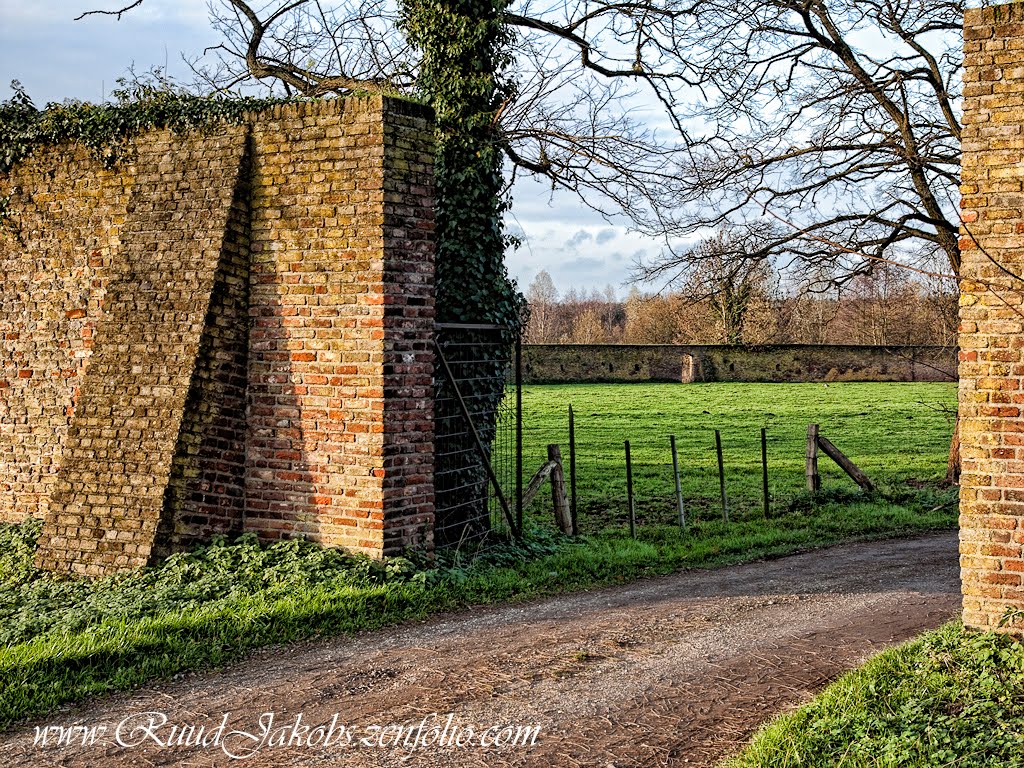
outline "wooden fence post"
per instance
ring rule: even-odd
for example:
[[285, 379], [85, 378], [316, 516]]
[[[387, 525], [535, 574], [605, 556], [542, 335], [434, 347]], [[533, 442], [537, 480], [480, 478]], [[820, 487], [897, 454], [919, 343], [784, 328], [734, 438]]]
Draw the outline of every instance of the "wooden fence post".
[[805, 471], [806, 477], [807, 488], [811, 493], [820, 491], [820, 477], [818, 471], [817, 457], [818, 455], [818, 438], [819, 424], [809, 424], [807, 432], [806, 461], [806, 469]]
[[823, 452], [837, 463], [847, 474], [852, 479], [866, 492], [874, 492], [875, 488], [872, 482], [862, 470], [826, 438], [819, 435], [817, 440], [819, 446]]
[[627, 492], [630, 536], [636, 538], [636, 521], [633, 488], [633, 482], [630, 443], [627, 439], [624, 441], [626, 462], [627, 480]]
[[569, 406], [569, 440], [570, 462], [570, 507], [572, 527], [572, 535], [578, 535], [577, 481], [576, 474], [576, 451], [575, 430], [574, 413], [571, 403]]
[[726, 524], [729, 521], [726, 490], [724, 470], [724, 463], [723, 454], [720, 431], [716, 429], [715, 434], [716, 447], [720, 486], [721, 500], [723, 520]]
[[767, 449], [766, 432], [766, 428], [761, 427], [761, 446], [762, 468], [763, 504], [763, 510], [765, 519], [769, 518], [770, 510], [769, 481], [768, 476]]
[[681, 529], [685, 529], [685, 513], [684, 500], [681, 488], [681, 484], [675, 435], [670, 436], [671, 455], [677, 501], [677, 506], [679, 525]]
[[560, 530], [567, 535], [571, 535], [573, 531], [572, 520], [566, 495], [565, 482], [559, 444], [549, 444], [547, 447], [549, 463], [553, 466], [550, 477], [555, 520]]

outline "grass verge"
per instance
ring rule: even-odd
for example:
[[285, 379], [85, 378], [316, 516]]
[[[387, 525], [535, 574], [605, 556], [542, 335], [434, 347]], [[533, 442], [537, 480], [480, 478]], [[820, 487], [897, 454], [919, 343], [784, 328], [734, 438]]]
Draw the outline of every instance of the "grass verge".
[[1024, 644], [1007, 636], [971, 632], [958, 623], [952, 623], [903, 645], [883, 652], [862, 667], [840, 678], [809, 704], [764, 726], [740, 756], [725, 762], [725, 768], [939, 768], [1019, 768], [1024, 765]]
[[682, 533], [670, 526], [644, 526], [635, 541], [613, 531], [571, 541], [538, 530], [526, 544], [500, 546], [469, 562], [451, 554], [428, 570], [400, 557], [381, 563], [295, 540], [262, 547], [249, 535], [229, 544], [223, 541], [169, 558], [164, 564], [96, 580], [60, 580], [33, 570], [30, 556], [39, 527], [35, 521], [0, 529], [0, 728], [68, 702], [192, 670], [218, 667], [258, 647], [309, 638], [368, 630], [474, 604], [523, 599], [633, 580], [689, 567], [710, 567], [754, 560], [857, 539], [879, 538], [953, 527], [956, 511], [950, 497], [925, 490], [895, 503], [877, 498], [837, 499], [825, 494], [777, 518], [697, 523]]

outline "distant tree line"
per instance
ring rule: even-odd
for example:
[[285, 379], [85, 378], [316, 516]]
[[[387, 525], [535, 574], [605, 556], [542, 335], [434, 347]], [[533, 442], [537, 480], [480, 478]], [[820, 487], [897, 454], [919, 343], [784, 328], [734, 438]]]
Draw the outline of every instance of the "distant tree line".
[[732, 272], [715, 269], [714, 262], [707, 262], [678, 287], [656, 293], [645, 293], [634, 287], [623, 302], [612, 287], [587, 293], [571, 288], [561, 295], [546, 270], [539, 273], [527, 290], [530, 313], [524, 339], [526, 343], [617, 344], [786, 344], [955, 345], [957, 325], [957, 285], [949, 278], [914, 275], [896, 266], [881, 264], [871, 272], [857, 276], [840, 289], [816, 290], [814, 284], [785, 285], [780, 275], [763, 261], [750, 269]]

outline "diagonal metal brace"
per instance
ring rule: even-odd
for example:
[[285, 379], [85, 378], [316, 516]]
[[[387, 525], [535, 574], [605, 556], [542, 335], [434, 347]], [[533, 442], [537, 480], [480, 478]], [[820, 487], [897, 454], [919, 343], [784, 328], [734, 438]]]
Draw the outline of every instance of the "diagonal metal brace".
[[469, 410], [452, 371], [439, 343], [435, 337], [432, 341], [434, 349], [445, 373], [453, 388], [464, 419], [469, 427], [479, 454], [499, 501], [505, 519], [516, 539], [521, 538], [521, 532], [502, 490], [490, 462], [490, 458], [485, 449]]

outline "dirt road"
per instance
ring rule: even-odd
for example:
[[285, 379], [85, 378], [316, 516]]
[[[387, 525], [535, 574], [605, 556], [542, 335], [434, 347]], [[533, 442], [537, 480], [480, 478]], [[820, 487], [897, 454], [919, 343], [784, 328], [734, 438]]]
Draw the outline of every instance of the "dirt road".
[[[0, 735], [4, 766], [416, 766], [526, 766], [561, 767], [708, 766], [739, 748], [761, 721], [804, 701], [837, 676], [877, 651], [941, 624], [956, 614], [960, 600], [955, 532], [910, 539], [859, 544], [714, 571], [692, 571], [619, 587], [508, 606], [486, 607], [375, 633], [266, 650], [222, 672], [190, 675], [129, 694], [104, 698]], [[532, 745], [481, 746], [481, 738], [506, 742], [518, 737], [508, 726], [541, 727]], [[71, 732], [75, 746], [53, 744], [73, 724], [93, 730]], [[47, 727], [47, 744], [34, 743], [38, 729]], [[403, 732], [388, 724], [413, 726]]]

